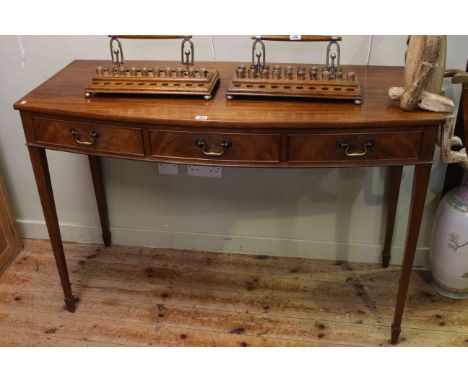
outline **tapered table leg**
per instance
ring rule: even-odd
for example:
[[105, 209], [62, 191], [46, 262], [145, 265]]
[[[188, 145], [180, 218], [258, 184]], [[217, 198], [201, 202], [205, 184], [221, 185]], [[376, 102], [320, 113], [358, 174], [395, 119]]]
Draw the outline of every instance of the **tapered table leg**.
[[415, 165], [411, 203], [405, 248], [404, 256], [400, 274], [399, 284], [393, 321], [391, 329], [391, 344], [397, 344], [401, 330], [401, 322], [406, 300], [409, 283], [420, 229], [429, 179], [430, 178], [431, 164]]
[[387, 220], [385, 238], [384, 245], [382, 253], [382, 267], [386, 268], [389, 265], [391, 254], [390, 254], [394, 229], [394, 226], [398, 201], [401, 181], [402, 175], [403, 166], [391, 166], [389, 169], [390, 172], [389, 177], [389, 195], [387, 213]]
[[97, 204], [100, 220], [102, 231], [102, 236], [105, 246], [107, 247], [111, 246], [111, 233], [109, 227], [108, 209], [107, 204], [104, 185], [103, 181], [102, 174], [101, 162], [100, 157], [88, 155], [91, 172]]
[[51, 182], [50, 177], [45, 149], [28, 146], [28, 148], [35, 177], [39, 195], [48, 231], [51, 244], [63, 290], [65, 297], [65, 304], [68, 311], [75, 312], [76, 306], [77, 298], [73, 296], [67, 267], [65, 258], [56, 210]]

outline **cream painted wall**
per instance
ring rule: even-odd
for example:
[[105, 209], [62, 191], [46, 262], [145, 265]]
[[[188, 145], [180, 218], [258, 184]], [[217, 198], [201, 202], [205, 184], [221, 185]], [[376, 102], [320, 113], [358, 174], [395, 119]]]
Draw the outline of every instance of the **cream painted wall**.
[[[222, 179], [188, 177], [184, 166], [179, 166], [180, 176], [159, 175], [156, 164], [118, 160], [104, 159], [104, 169], [114, 243], [221, 251], [377, 262], [379, 258], [383, 236], [383, 184], [386, 169], [322, 169], [308, 170], [238, 169], [224, 168]], [[0, 53], [2, 69], [0, 73], [0, 168], [6, 179], [19, 225], [24, 237], [47, 237], [45, 226], [20, 122], [19, 114], [12, 109], [13, 103], [74, 59], [108, 59], [108, 39], [103, 36], [0, 36]], [[100, 242], [97, 211], [86, 157], [49, 151], [48, 155], [56, 200], [64, 239], [83, 242]], [[342, 45], [342, 63], [366, 64], [371, 43], [370, 65], [402, 65], [407, 36], [345, 36]], [[251, 41], [244, 36], [194, 36], [197, 60], [221, 60], [249, 61]], [[445, 167], [437, 161], [433, 167], [418, 250], [417, 264], [426, 264], [433, 216], [438, 203]], [[268, 61], [322, 62], [324, 45], [270, 43], [268, 47]], [[172, 41], [125, 41], [126, 58], [156, 59], [161, 58], [178, 59], [178, 45]], [[405, 168], [394, 238], [393, 262], [400, 262], [405, 235], [413, 169]], [[450, 36], [448, 46], [448, 68], [465, 68], [467, 56], [468, 36]], [[459, 93], [446, 83], [447, 94], [458, 99]]]

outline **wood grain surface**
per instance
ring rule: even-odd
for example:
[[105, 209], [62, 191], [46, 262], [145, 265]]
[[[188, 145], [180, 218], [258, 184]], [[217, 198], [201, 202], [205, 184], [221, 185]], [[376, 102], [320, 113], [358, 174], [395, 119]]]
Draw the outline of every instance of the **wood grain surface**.
[[7, 192], [7, 187], [2, 174], [0, 174], [0, 275], [8, 266], [18, 254], [21, 250], [23, 245], [20, 236], [13, 210], [11, 204], [9, 196]]
[[[115, 246], [107, 249], [102, 246], [65, 243], [70, 270], [74, 277], [74, 291], [81, 299], [79, 307], [73, 316], [64, 310], [59, 281], [49, 241], [27, 240], [24, 250], [0, 279], [0, 346], [384, 346], [388, 345], [388, 326], [392, 318], [399, 267], [383, 269], [378, 265], [290, 258]], [[401, 338], [399, 346], [468, 346], [468, 301], [449, 300], [435, 293], [429, 285], [429, 271], [417, 268], [413, 275]]]
[[[141, 97], [97, 96], [87, 100], [83, 95], [84, 89], [93, 76], [97, 66], [112, 66], [110, 61], [90, 61], [80, 60], [73, 62], [15, 104], [15, 109], [66, 116], [75, 116], [108, 120], [184, 126], [193, 126], [235, 128], [249, 127], [262, 128], [278, 128], [347, 127], [422, 126], [442, 123], [445, 119], [443, 114], [417, 110], [410, 112], [403, 112], [396, 101], [390, 101], [387, 96], [387, 88], [403, 83], [403, 67], [357, 66], [343, 66], [344, 71], [354, 71], [360, 79], [363, 95], [363, 105], [355, 105], [347, 102], [331, 101], [248, 99], [235, 99], [231, 101], [226, 100], [225, 93], [239, 63], [201, 62], [196, 65], [219, 70], [221, 81], [213, 99], [209, 101], [184, 97]], [[175, 62], [128, 61], [129, 66], [175, 66]], [[206, 120], [195, 119], [200, 115], [207, 116]]]

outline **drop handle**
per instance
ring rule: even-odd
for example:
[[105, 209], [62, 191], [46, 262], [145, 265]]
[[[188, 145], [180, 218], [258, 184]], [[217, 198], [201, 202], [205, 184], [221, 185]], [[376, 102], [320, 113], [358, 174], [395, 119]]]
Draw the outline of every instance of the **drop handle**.
[[350, 147], [349, 142], [348, 144], [346, 140], [342, 140], [339, 142], [339, 146], [341, 149], [345, 149], [345, 155], [349, 157], [360, 157], [364, 156], [369, 153], [368, 152], [368, 148], [370, 148], [374, 146], [374, 142], [373, 140], [369, 140], [363, 143], [363, 150], [359, 152], [350, 152]]
[[78, 130], [76, 128], [72, 128], [70, 131], [74, 139], [78, 144], [86, 146], [90, 146], [96, 143], [97, 139], [99, 138], [99, 134], [97, 131], [93, 130], [89, 135], [90, 140], [88, 141], [83, 141], [80, 139], [80, 135]]
[[209, 156], [219, 157], [223, 155], [227, 152], [228, 149], [232, 147], [232, 143], [230, 140], [226, 139], [222, 141], [219, 147], [219, 151], [207, 151], [207, 146], [206, 141], [202, 138], [198, 138], [195, 143], [196, 145], [204, 155]]

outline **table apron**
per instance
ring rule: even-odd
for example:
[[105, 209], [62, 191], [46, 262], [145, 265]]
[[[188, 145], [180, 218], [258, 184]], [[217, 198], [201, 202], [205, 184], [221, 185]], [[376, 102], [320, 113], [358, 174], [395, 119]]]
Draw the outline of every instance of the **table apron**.
[[30, 115], [23, 118], [26, 137], [28, 146], [96, 156], [166, 163], [209, 165], [232, 167], [268, 167], [289, 168], [362, 167], [424, 164], [432, 162], [437, 135], [438, 126], [355, 128], [315, 128], [298, 130], [289, 128], [279, 129], [221, 128], [211, 129], [200, 127], [194, 128], [186, 127], [112, 123], [100, 121], [64, 118], [54, 118], [42, 115]]

